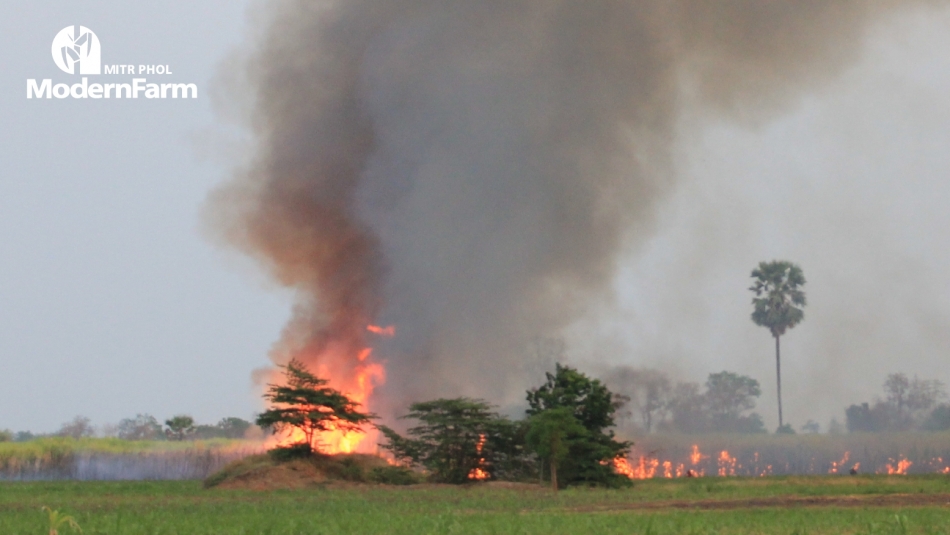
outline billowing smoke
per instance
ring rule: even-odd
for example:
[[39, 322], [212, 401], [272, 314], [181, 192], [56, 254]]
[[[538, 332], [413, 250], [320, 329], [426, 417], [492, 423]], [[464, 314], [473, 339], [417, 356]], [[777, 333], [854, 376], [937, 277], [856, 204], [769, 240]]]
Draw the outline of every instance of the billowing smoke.
[[[858, 58], [869, 22], [907, 2], [736, 0], [551, 1], [301, 0], [267, 5], [268, 21], [247, 59], [249, 122], [255, 144], [248, 165], [213, 198], [214, 219], [229, 241], [262, 261], [278, 282], [297, 291], [295, 313], [271, 356], [277, 364], [296, 356], [348, 378], [360, 363], [357, 357], [365, 346], [378, 345], [374, 358], [386, 361], [387, 383], [377, 394], [392, 403], [372, 407], [386, 415], [403, 410], [406, 401], [445, 395], [477, 395], [503, 402], [518, 398], [533, 376], [532, 339], [556, 336], [580, 318], [609, 307], [618, 259], [644, 243], [654, 230], [656, 210], [675, 184], [670, 151], [682, 102], [689, 101], [713, 113], [741, 121], [756, 120], [784, 107]], [[381, 342], [365, 331], [369, 323], [397, 326], [397, 336]]]

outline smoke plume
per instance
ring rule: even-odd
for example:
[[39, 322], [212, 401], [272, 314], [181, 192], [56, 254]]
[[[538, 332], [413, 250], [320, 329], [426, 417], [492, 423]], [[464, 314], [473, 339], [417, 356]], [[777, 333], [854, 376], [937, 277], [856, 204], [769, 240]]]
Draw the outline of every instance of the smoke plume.
[[[593, 311], [609, 308], [619, 258], [641, 246], [654, 230], [656, 210], [676, 184], [670, 152], [683, 102], [737, 121], [755, 121], [779, 111], [859, 57], [867, 25], [905, 2], [736, 0], [552, 1], [486, 0], [475, 2], [412, 0], [300, 1], [268, 4], [268, 21], [246, 59], [249, 123], [254, 142], [248, 165], [212, 199], [215, 223], [230, 242], [260, 260], [279, 283], [296, 290], [294, 315], [270, 356], [278, 364], [297, 356], [335, 376], [351, 377], [364, 347], [377, 345], [373, 359], [385, 360], [388, 378], [374, 409], [399, 414], [408, 400], [471, 394], [503, 402], [519, 398], [528, 382], [535, 382], [531, 340], [556, 335]], [[368, 324], [396, 325], [397, 336], [383, 342], [365, 330]]]

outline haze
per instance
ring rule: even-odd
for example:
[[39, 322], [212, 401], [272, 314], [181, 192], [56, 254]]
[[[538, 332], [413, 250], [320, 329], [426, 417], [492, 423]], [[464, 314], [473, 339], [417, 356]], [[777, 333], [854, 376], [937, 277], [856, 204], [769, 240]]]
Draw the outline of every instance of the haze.
[[[257, 26], [246, 27], [246, 4], [235, 2], [169, 3], [138, 6], [104, 2], [50, 9], [22, 3], [0, 23], [3, 80], [0, 113], [0, 333], [0, 428], [49, 431], [78, 413], [101, 425], [145, 411], [162, 418], [184, 411], [205, 422], [232, 415], [248, 418], [260, 407], [250, 371], [267, 364], [267, 353], [289, 315], [290, 297], [275, 288], [245, 259], [222, 250], [202, 233], [201, 220], [207, 194], [240, 163], [240, 134], [212, 109], [215, 71]], [[870, 28], [860, 59], [835, 77], [768, 111], [734, 119], [688, 103], [678, 111], [672, 166], [678, 184], [660, 205], [648, 238], [624, 254], [613, 291], [618, 306], [604, 305], [569, 328], [566, 336], [572, 361], [584, 366], [619, 363], [672, 369], [682, 377], [701, 381], [707, 373], [726, 369], [757, 377], [765, 391], [758, 409], [774, 429], [774, 360], [769, 333], [749, 322], [749, 272], [758, 261], [781, 257], [801, 264], [808, 279], [806, 321], [783, 338], [783, 389], [788, 422], [842, 418], [843, 406], [874, 396], [888, 371], [901, 371], [950, 382], [946, 354], [950, 321], [948, 217], [950, 157], [950, 12], [919, 9], [883, 19]], [[56, 76], [48, 43], [63, 26], [79, 23], [96, 31], [102, 43], [105, 63], [169, 63], [180, 78], [200, 84], [197, 101], [26, 101], [24, 79]]]

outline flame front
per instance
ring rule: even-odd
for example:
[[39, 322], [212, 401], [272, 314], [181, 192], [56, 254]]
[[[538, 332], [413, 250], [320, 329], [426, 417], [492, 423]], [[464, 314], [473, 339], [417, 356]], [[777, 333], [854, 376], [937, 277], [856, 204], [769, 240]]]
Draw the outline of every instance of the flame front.
[[[373, 348], [365, 347], [354, 354], [347, 355], [348, 352], [329, 347], [317, 356], [299, 355], [318, 377], [329, 380], [328, 386], [341, 392], [360, 405], [364, 412], [372, 409], [372, 395], [375, 388], [385, 382], [386, 375], [384, 365], [373, 358]], [[361, 452], [366, 453], [374, 452], [378, 432], [373, 428], [348, 432], [332, 429], [315, 435], [313, 446], [315, 450], [328, 454]], [[276, 434], [268, 441], [267, 447], [284, 446], [301, 443], [306, 440], [304, 433], [298, 429], [291, 429], [282, 433]], [[375, 325], [368, 325], [365, 330], [376, 335], [390, 337], [395, 335], [395, 326], [380, 327]], [[279, 381], [281, 377], [274, 377], [274, 382]]]
[[[651, 454], [627, 458], [619, 456], [610, 462], [615, 472], [632, 479], [639, 479], [683, 477], [704, 477], [708, 468], [709, 473], [722, 477], [735, 476], [767, 476], [773, 474], [773, 465], [762, 462], [758, 451], [743, 457], [745, 463], [740, 462], [738, 456], [734, 456], [727, 450], [721, 450], [717, 455], [711, 456], [702, 453], [698, 445], [694, 444], [686, 455], [685, 462], [679, 463], [674, 459], [660, 459]], [[876, 473], [895, 475], [908, 475], [912, 467], [916, 466], [915, 472], [926, 472], [950, 474], [950, 468], [941, 457], [933, 457], [929, 461], [921, 460], [916, 464], [902, 455], [895, 459], [889, 459], [887, 463], [877, 467]], [[856, 474], [861, 466], [860, 462], [849, 463], [852, 456], [850, 451], [845, 451], [839, 460], [820, 467], [812, 464], [806, 473], [821, 473], [836, 474], [852, 472]], [[788, 473], [789, 466], [777, 467], [780, 473]]]
[[484, 434], [480, 434], [479, 440], [476, 444], [476, 451], [479, 456], [478, 465], [469, 472], [468, 479], [479, 481], [490, 479], [490, 474], [484, 469], [485, 463], [485, 459], [481, 455], [486, 442], [486, 438]]
[[[886, 465], [887, 474], [892, 475], [906, 475], [908, 470], [914, 463], [904, 458], [900, 458], [895, 464], [889, 464]], [[892, 458], [891, 461], [893, 463], [894, 461]]]
[[[839, 469], [847, 463], [850, 457], [850, 452], [846, 451], [842, 459], [838, 462], [833, 462], [828, 472], [830, 474], [837, 474]], [[854, 469], [856, 470], [856, 466]]]

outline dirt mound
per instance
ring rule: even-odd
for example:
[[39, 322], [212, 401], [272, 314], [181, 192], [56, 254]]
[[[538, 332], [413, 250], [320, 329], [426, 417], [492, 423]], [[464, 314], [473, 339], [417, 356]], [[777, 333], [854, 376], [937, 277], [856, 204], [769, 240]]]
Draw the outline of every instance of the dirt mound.
[[421, 480], [419, 475], [405, 468], [391, 465], [384, 459], [375, 455], [359, 454], [349, 454], [329, 455], [315, 454], [289, 459], [271, 453], [251, 456], [229, 464], [205, 480], [205, 487], [260, 490], [297, 489], [324, 485], [337, 482], [386, 484], [402, 485], [417, 483]]

